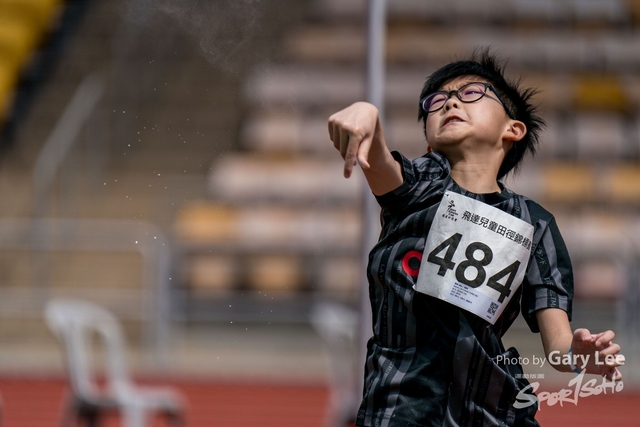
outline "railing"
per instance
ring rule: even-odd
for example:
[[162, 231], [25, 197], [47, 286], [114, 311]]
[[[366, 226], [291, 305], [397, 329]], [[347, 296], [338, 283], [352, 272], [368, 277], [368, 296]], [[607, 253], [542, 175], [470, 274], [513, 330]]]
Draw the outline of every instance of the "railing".
[[[161, 365], [166, 362], [166, 352], [170, 329], [170, 312], [169, 289], [171, 256], [169, 242], [161, 230], [149, 223], [130, 220], [44, 219], [0, 219], [0, 250], [23, 251], [43, 253], [80, 251], [90, 253], [131, 253], [140, 255], [143, 261], [143, 279], [139, 291], [91, 288], [90, 284], [81, 289], [55, 288], [34, 283], [22, 292], [14, 288], [0, 289], [0, 318], [15, 317], [41, 318], [44, 305], [49, 298], [55, 295], [81, 296], [101, 302], [107, 299], [114, 299], [121, 309], [119, 313], [125, 318], [143, 321], [146, 325], [144, 337], [147, 345], [153, 347], [156, 364]], [[42, 231], [34, 238], [34, 228]], [[139, 297], [139, 305], [134, 304]], [[123, 304], [129, 308], [122, 310]]]

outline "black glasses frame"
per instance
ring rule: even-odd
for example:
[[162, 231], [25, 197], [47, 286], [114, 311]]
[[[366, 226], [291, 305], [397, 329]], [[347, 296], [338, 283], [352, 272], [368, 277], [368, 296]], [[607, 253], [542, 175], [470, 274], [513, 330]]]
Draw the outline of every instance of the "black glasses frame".
[[[471, 103], [481, 100], [487, 93], [487, 89], [490, 89], [496, 96], [497, 100], [502, 106], [510, 119], [515, 119], [496, 90], [490, 83], [482, 82], [469, 82], [456, 90], [446, 91], [437, 91], [427, 96], [420, 100], [421, 107], [426, 114], [432, 113], [438, 111], [443, 108], [446, 103], [446, 101], [439, 107], [433, 110], [429, 110], [425, 107], [427, 101], [439, 94], [445, 94], [448, 101], [454, 93], [462, 103]], [[484, 86], [484, 93], [476, 99], [469, 101], [463, 100], [460, 96], [460, 91], [469, 86], [474, 84]]]

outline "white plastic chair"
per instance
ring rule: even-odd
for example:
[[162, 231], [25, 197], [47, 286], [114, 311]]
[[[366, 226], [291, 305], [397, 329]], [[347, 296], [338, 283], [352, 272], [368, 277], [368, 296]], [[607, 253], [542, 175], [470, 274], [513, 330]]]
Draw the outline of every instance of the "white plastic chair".
[[311, 324], [322, 340], [326, 352], [329, 371], [330, 385], [330, 400], [324, 424], [327, 427], [341, 427], [353, 424], [360, 402], [360, 397], [356, 392], [357, 377], [358, 373], [356, 355], [357, 357], [356, 337], [358, 321], [358, 313], [350, 307], [341, 304], [329, 302], [320, 302], [315, 305], [310, 315]]
[[[73, 299], [54, 299], [47, 303], [45, 310], [45, 319], [49, 327], [60, 342], [64, 349], [71, 390], [61, 421], [61, 427], [75, 425], [75, 420], [82, 420], [90, 427], [96, 427], [102, 413], [119, 411], [123, 427], [146, 427], [150, 413], [160, 413], [166, 416], [171, 426], [184, 426], [183, 412], [184, 400], [179, 394], [170, 388], [148, 387], [137, 387], [130, 379], [125, 360], [125, 345], [120, 325], [116, 317], [106, 310], [92, 303]], [[90, 344], [94, 333], [102, 340], [106, 352], [105, 387], [99, 387], [95, 380], [95, 375]]]

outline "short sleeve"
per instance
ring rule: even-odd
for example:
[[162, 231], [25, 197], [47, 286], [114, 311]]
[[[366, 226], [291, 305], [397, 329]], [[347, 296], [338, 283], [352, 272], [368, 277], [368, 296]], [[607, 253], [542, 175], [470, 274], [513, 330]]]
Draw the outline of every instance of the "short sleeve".
[[567, 312], [570, 321], [572, 316], [572, 304], [574, 289], [574, 282], [572, 266], [567, 248], [558, 228], [555, 220], [552, 216], [546, 220], [539, 220], [535, 225], [534, 243], [532, 255], [527, 269], [527, 273], [523, 284], [522, 313], [530, 328], [534, 332], [540, 332], [535, 313], [538, 310], [546, 308], [558, 308]]
[[413, 160], [410, 160], [397, 151], [393, 151], [391, 154], [401, 167], [403, 179], [403, 183], [397, 188], [383, 195], [375, 197], [381, 207], [384, 215], [387, 212], [393, 212], [413, 205], [429, 198], [435, 190], [434, 182], [439, 181], [448, 176], [450, 172], [450, 168], [447, 160], [441, 155], [434, 152], [428, 153], [421, 157]]

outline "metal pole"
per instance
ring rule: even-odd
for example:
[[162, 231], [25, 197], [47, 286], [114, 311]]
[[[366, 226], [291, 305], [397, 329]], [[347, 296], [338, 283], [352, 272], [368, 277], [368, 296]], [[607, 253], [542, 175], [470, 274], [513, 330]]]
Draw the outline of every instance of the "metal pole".
[[[369, 0], [369, 13], [367, 55], [367, 78], [366, 91], [367, 101], [376, 106], [379, 112], [380, 120], [383, 121], [384, 113], [385, 71], [386, 10], [386, 0]], [[358, 366], [362, 368], [360, 372], [362, 373], [366, 357], [366, 344], [372, 333], [371, 316], [371, 309], [369, 299], [369, 286], [366, 273], [369, 252], [376, 243], [380, 230], [378, 205], [368, 186], [364, 184], [362, 193], [363, 207], [362, 256], [363, 266], [362, 270], [363, 274], [360, 291], [359, 324], [358, 336], [359, 354]], [[358, 387], [356, 396], [361, 395], [364, 383], [364, 376], [360, 374], [358, 383]]]
[[38, 218], [47, 217], [51, 194], [51, 187], [56, 174], [83, 126], [95, 108], [104, 91], [104, 84], [101, 78], [95, 74], [84, 79], [76, 91], [73, 97], [39, 154], [35, 164], [34, 173], [34, 188], [33, 205], [34, 217]]
[[[101, 98], [104, 91], [104, 84], [101, 78], [95, 74], [87, 77], [82, 81], [52, 132], [46, 141], [37, 158], [34, 169], [33, 186], [33, 223], [32, 238], [36, 249], [40, 241], [47, 239], [51, 230], [45, 228], [46, 222], [36, 221], [48, 216], [52, 197], [52, 187], [57, 172], [69, 152], [79, 133]], [[32, 287], [35, 296], [40, 296], [46, 300], [48, 291], [47, 262], [42, 251], [34, 249], [32, 271]]]

